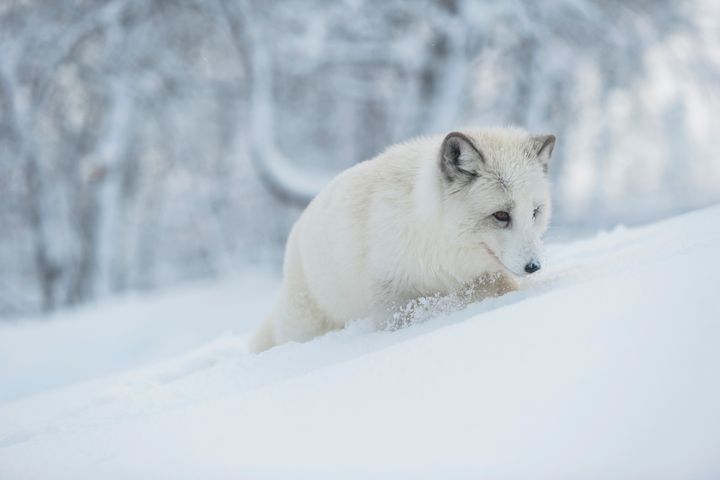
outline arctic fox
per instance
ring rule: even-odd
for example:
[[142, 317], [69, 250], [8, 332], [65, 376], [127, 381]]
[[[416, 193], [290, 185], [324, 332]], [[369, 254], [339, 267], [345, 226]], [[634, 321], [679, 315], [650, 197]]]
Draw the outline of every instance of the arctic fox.
[[547, 168], [555, 143], [554, 135], [534, 135], [517, 128], [467, 129], [442, 136], [423, 137], [392, 146], [376, 157], [356, 165], [337, 176], [308, 206], [292, 229], [287, 242], [284, 263], [284, 280], [277, 303], [269, 316], [250, 340], [249, 350], [259, 352], [289, 341], [304, 342], [329, 331], [342, 328], [353, 319], [371, 318], [381, 324], [392, 316], [394, 310], [419, 297], [450, 294], [474, 284], [478, 297], [499, 295], [517, 288], [516, 278], [540, 270], [541, 237], [548, 225], [551, 209]]

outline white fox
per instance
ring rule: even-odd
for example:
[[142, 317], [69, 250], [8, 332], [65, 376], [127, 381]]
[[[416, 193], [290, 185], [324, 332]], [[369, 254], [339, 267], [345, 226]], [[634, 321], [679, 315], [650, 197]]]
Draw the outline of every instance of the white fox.
[[279, 298], [272, 312], [251, 339], [249, 347], [253, 353], [290, 341], [304, 342], [329, 331], [343, 328], [349, 321], [371, 317], [381, 324], [392, 316], [394, 310], [419, 297], [451, 294], [473, 283], [479, 296], [499, 295], [517, 288], [515, 278], [540, 270], [541, 236], [546, 230], [551, 212], [547, 166], [555, 144], [554, 135], [533, 135], [521, 129], [468, 129], [443, 136], [423, 137], [392, 146], [376, 157], [356, 165], [340, 174], [311, 202], [293, 227], [287, 242], [284, 264], [284, 279]]

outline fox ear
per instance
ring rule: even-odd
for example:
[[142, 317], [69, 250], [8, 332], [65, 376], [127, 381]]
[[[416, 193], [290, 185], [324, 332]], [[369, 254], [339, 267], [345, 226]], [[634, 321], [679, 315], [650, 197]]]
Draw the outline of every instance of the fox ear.
[[541, 164], [546, 174], [548, 170], [548, 166], [556, 141], [556, 137], [550, 133], [546, 135], [536, 135], [532, 137], [532, 141], [531, 148], [536, 157]]
[[481, 165], [486, 162], [482, 154], [469, 137], [459, 132], [452, 132], [447, 135], [442, 143], [440, 161], [441, 170], [448, 181], [463, 180], [468, 182], [479, 176], [478, 170]]

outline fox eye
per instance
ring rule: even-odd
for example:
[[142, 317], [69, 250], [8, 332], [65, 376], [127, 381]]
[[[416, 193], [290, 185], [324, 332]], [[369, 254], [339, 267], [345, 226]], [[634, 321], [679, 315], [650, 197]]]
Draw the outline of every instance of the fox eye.
[[497, 220], [503, 223], [509, 223], [510, 219], [510, 214], [507, 212], [503, 211], [500, 211], [493, 213], [493, 217]]
[[535, 208], [533, 212], [533, 219], [535, 219], [540, 212], [541, 208], [540, 206], [539, 206]]

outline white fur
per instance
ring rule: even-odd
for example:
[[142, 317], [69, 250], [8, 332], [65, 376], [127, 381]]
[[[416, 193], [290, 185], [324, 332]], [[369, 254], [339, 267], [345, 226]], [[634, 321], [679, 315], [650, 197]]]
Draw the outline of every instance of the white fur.
[[[343, 328], [349, 321], [369, 317], [382, 321], [393, 309], [421, 296], [450, 293], [493, 272], [499, 272], [500, 278], [491, 294], [500, 294], [516, 288], [514, 276], [522, 275], [525, 264], [540, 257], [541, 235], [546, 229], [550, 213], [549, 186], [543, 167], [552, 151], [535, 152], [537, 139], [521, 129], [465, 130], [461, 131], [482, 153], [482, 163], [463, 151], [462, 163], [476, 169], [478, 178], [463, 186], [444, 175], [441, 166], [442, 136], [420, 138], [390, 147], [376, 158], [361, 163], [340, 174], [311, 202], [294, 226], [287, 241], [284, 268], [284, 283], [273, 311], [251, 340], [250, 351], [258, 352], [288, 341], [305, 341], [331, 330]], [[508, 210], [512, 216], [512, 226], [504, 229], [492, 215], [498, 210]], [[536, 219], [532, 214], [537, 205], [543, 205]]]

